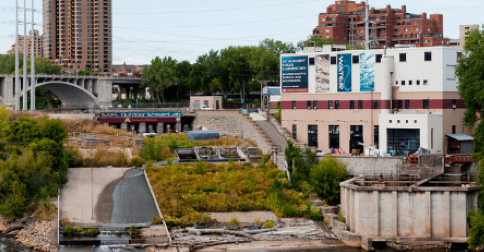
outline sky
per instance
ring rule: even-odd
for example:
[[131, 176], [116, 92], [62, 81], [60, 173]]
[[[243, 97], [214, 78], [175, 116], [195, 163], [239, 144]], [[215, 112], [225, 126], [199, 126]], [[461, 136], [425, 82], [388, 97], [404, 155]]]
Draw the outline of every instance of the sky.
[[[212, 50], [218, 50], [231, 46], [256, 45], [266, 37], [295, 44], [310, 35], [318, 23], [318, 14], [325, 11], [328, 5], [333, 4], [336, 0], [245, 0], [241, 1], [225, 0], [210, 0], [206, 1], [194, 0], [113, 0], [113, 64], [147, 64], [157, 56], [163, 57], [170, 56], [179, 61], [187, 60], [194, 63], [199, 56]], [[484, 0], [369, 0], [369, 6], [382, 9], [388, 4], [397, 9], [405, 4], [409, 13], [419, 14], [423, 13], [444, 15], [444, 37], [457, 38], [459, 25], [484, 24]], [[14, 42], [15, 27], [12, 23], [15, 19], [15, 0], [0, 0], [0, 53], [6, 53]], [[36, 29], [42, 30], [42, 0], [34, 0], [36, 12], [35, 17]], [[27, 14], [28, 23], [32, 19], [30, 10]], [[32, 0], [26, 0], [28, 9], [32, 4]], [[24, 1], [19, 0], [19, 6], [23, 6]], [[19, 13], [19, 18], [23, 20], [23, 13]], [[22, 24], [19, 32], [23, 34]]]

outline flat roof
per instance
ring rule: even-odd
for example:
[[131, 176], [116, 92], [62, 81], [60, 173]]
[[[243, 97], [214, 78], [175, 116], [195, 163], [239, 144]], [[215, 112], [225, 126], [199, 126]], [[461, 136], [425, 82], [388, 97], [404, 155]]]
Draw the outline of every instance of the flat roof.
[[465, 134], [446, 134], [446, 136], [447, 136], [458, 141], [473, 141], [473, 137]]

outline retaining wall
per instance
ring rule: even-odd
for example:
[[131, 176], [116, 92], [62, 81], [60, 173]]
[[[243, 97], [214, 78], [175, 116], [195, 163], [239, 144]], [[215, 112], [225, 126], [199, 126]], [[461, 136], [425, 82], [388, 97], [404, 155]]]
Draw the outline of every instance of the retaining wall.
[[371, 173], [380, 174], [387, 174], [396, 173], [399, 167], [401, 168], [404, 162], [404, 158], [394, 157], [336, 157], [335, 158], [344, 163], [347, 164], [347, 171], [353, 176], [358, 173], [359, 174], [373, 174]]
[[220, 134], [253, 140], [257, 143], [259, 147], [265, 154], [270, 152], [272, 143], [254, 123], [250, 119], [249, 115], [243, 115], [239, 110], [199, 110], [193, 125], [197, 126], [203, 126], [211, 130], [217, 130]]

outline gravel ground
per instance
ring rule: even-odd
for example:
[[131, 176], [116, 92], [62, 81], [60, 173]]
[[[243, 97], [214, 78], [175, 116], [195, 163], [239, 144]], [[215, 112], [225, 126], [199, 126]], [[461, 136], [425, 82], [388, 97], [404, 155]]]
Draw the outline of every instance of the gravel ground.
[[135, 169], [126, 173], [124, 177], [115, 187], [112, 196], [114, 204], [113, 210], [111, 216], [111, 223], [141, 223], [150, 222], [154, 217], [158, 215], [156, 207], [143, 174], [143, 171]]

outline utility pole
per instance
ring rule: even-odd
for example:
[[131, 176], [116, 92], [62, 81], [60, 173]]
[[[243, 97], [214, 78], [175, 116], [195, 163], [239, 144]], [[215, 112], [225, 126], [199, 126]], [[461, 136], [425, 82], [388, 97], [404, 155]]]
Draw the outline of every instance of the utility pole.
[[19, 37], [18, 10], [18, 0], [16, 0], [16, 9], [15, 30], [16, 31], [15, 38], [15, 42], [16, 46], [15, 53], [15, 96], [16, 94], [15, 110], [20, 110], [20, 87], [19, 66]]
[[366, 0], [365, 10], [366, 12], [365, 32], [365, 49], [368, 50], [369, 50], [369, 11], [368, 0]]
[[27, 31], [26, 4], [26, 0], [24, 0], [24, 45], [23, 64], [23, 105], [22, 110], [25, 111], [27, 110], [27, 92], [28, 88], [27, 65], [27, 45], [28, 41], [27, 40], [28, 36], [27, 35]]
[[[35, 103], [35, 88], [36, 84], [35, 73], [35, 52], [34, 54], [35, 48], [35, 42], [34, 17], [34, 0], [32, 0], [32, 29], [31, 48], [31, 110], [34, 111], [36, 110]], [[38, 48], [39, 52], [43, 48]]]

